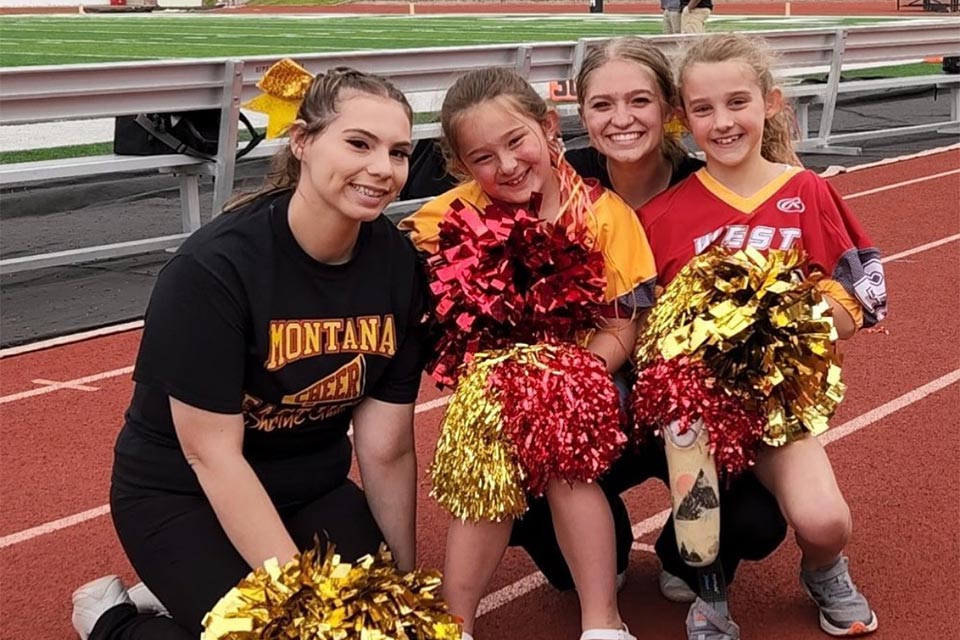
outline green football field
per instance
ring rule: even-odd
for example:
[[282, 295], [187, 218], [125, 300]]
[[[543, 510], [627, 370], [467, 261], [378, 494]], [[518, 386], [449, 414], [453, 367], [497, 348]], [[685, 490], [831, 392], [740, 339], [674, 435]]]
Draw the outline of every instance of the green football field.
[[[0, 66], [51, 65], [121, 61], [314, 53], [332, 51], [455, 46], [540, 41], [568, 41], [590, 36], [649, 35], [661, 33], [660, 16], [592, 15], [491, 17], [485, 16], [296, 16], [161, 14], [112, 15], [0, 16]], [[789, 29], [884, 23], [902, 18], [716, 17], [709, 20], [710, 31]]]

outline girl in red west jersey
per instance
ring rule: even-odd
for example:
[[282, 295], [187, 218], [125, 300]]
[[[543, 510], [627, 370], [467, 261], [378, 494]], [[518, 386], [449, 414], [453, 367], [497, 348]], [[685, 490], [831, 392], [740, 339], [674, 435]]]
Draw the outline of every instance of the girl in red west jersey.
[[[642, 207], [640, 215], [655, 256], [660, 283], [666, 286], [693, 257], [718, 244], [733, 251], [750, 247], [760, 250], [799, 248], [809, 256], [808, 270], [824, 274], [820, 287], [831, 308], [840, 338], [850, 338], [859, 328], [880, 322], [887, 308], [881, 256], [862, 227], [834, 189], [813, 172], [801, 168], [791, 145], [792, 115], [772, 77], [770, 59], [759, 40], [736, 34], [716, 34], [699, 39], [684, 55], [678, 69], [682, 113], [689, 130], [706, 157], [706, 167]], [[754, 470], [761, 482], [774, 494], [788, 523], [793, 527], [802, 553], [800, 582], [820, 608], [820, 627], [829, 635], [858, 635], [876, 630], [877, 617], [851, 579], [843, 551], [853, 531], [850, 510], [843, 497], [821, 442], [810, 435], [785, 446], [761, 451]]]

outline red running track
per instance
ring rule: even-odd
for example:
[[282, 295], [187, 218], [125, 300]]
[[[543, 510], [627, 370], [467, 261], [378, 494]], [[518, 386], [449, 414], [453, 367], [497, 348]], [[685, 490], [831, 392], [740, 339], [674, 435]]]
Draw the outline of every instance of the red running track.
[[[960, 612], [954, 578], [960, 559], [956, 526], [960, 519], [960, 476], [955, 472], [960, 436], [955, 426], [960, 407], [960, 330], [957, 325], [960, 243], [960, 149], [858, 171], [832, 178], [888, 258], [886, 268], [893, 309], [884, 333], [862, 334], [846, 346], [845, 373], [850, 389], [829, 433], [828, 450], [855, 519], [855, 536], [849, 548], [854, 574], [882, 621], [877, 639], [918, 640], [953, 637]], [[103, 573], [118, 573], [127, 581], [136, 580], [119, 547], [105, 509], [113, 441], [131, 391], [129, 372], [140, 335], [135, 331], [3, 359], [0, 386], [3, 509], [0, 513], [0, 600], [3, 610], [0, 639], [71, 639], [69, 595], [76, 586]], [[560, 594], [538, 584], [532, 565], [521, 552], [511, 549], [496, 576], [478, 628], [478, 638], [548, 640], [578, 637], [578, 608], [574, 594]], [[814, 609], [798, 587], [796, 546], [790, 539], [770, 559], [743, 566], [731, 591], [732, 609], [747, 639], [821, 638]], [[649, 550], [667, 502], [666, 491], [652, 482], [626, 494], [639, 537], [620, 602], [626, 620], [641, 639], [681, 638], [685, 606], [665, 602], [656, 591], [657, 562]], [[441, 566], [446, 517], [427, 496], [428, 482], [421, 480], [419, 553], [423, 566]], [[417, 423], [421, 470], [431, 456], [441, 412], [433, 385], [424, 383]], [[51, 391], [50, 383], [68, 383]]]

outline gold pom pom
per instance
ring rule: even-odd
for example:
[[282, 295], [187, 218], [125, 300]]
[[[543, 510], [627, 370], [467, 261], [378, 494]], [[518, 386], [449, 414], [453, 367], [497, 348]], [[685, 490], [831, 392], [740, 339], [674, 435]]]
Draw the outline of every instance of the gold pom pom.
[[638, 340], [635, 356], [641, 369], [660, 356], [667, 360], [684, 354], [705, 361], [721, 383], [767, 414], [768, 423], [764, 440], [775, 447], [797, 439], [806, 432], [817, 434], [823, 432], [846, 391], [841, 378], [841, 358], [836, 349], [837, 334], [828, 305], [816, 288], [818, 274], [806, 279], [800, 273], [806, 259], [799, 250], [771, 251], [765, 256], [753, 248], [731, 254], [720, 247], [698, 256], [684, 267], [668, 287], [650, 314]]
[[502, 430], [501, 405], [489, 392], [487, 380], [494, 367], [510, 357], [510, 350], [476, 353], [466, 372], [462, 375], [445, 413], [434, 459], [430, 469], [433, 485], [431, 495], [455, 517], [470, 521], [488, 520], [499, 521], [520, 516], [526, 511], [527, 505], [522, 483], [523, 477], [513, 446]]
[[283, 639], [318, 640], [460, 640], [460, 626], [437, 593], [442, 581], [437, 571], [416, 571], [402, 575], [398, 573], [389, 550], [383, 545], [375, 556], [366, 555], [353, 564], [342, 562], [331, 544], [321, 558], [317, 549], [304, 552], [281, 567], [274, 558], [254, 571], [228, 592], [204, 618], [202, 640], [279, 640]]

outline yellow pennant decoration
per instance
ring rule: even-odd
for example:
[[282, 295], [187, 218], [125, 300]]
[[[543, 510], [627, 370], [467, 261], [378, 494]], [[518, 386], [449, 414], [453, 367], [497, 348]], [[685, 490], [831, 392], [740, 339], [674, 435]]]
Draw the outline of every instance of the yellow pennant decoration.
[[313, 79], [313, 75], [291, 59], [285, 58], [271, 66], [256, 85], [264, 93], [243, 104], [246, 109], [268, 114], [267, 138], [276, 138], [283, 135], [296, 118], [301, 103]]

